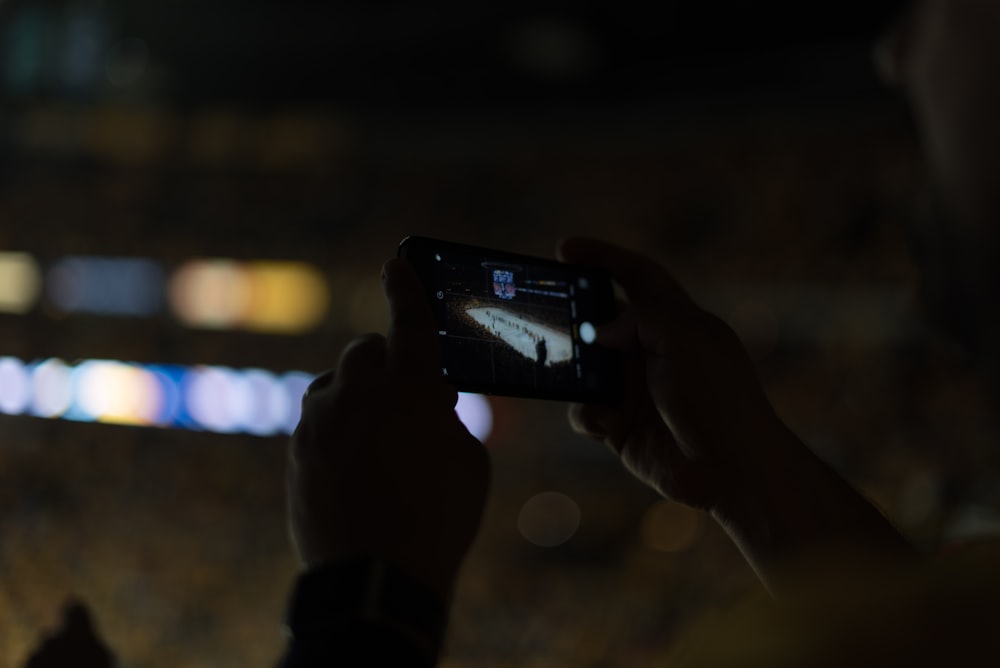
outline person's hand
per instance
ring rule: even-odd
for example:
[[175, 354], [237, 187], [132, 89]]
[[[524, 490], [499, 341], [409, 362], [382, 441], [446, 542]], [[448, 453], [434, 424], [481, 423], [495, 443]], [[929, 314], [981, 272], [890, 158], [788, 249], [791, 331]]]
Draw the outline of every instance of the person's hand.
[[113, 656], [95, 629], [88, 609], [81, 602], [71, 601], [63, 608], [61, 624], [54, 632], [46, 637], [25, 664], [25, 668], [110, 668], [115, 664]]
[[816, 457], [776, 416], [761, 387], [748, 355], [732, 328], [697, 305], [662, 267], [644, 256], [598, 241], [572, 238], [559, 245], [558, 254], [565, 261], [605, 268], [624, 290], [627, 300], [616, 319], [598, 328], [598, 343], [623, 350], [627, 356], [624, 400], [617, 406], [571, 405], [570, 422], [577, 431], [602, 440], [615, 451], [633, 474], [672, 500], [709, 511], [733, 539], [772, 594], [788, 590], [787, 565], [809, 551], [834, 549], [874, 553], [900, 563], [913, 557], [914, 551], [875, 508]]
[[623, 401], [615, 407], [575, 404], [570, 407], [570, 422], [575, 430], [601, 440], [614, 450], [633, 474], [672, 500], [711, 511], [737, 486], [742, 490], [781, 439], [774, 438], [783, 428], [766, 399], [746, 351], [733, 330], [722, 321], [699, 307], [661, 266], [643, 256], [597, 240], [569, 239], [560, 243], [557, 253], [563, 261], [605, 268], [623, 289], [627, 300], [616, 319], [598, 328], [598, 343], [622, 350], [626, 357], [626, 384]]
[[469, 433], [454, 411], [458, 393], [443, 380], [438, 338], [431, 311], [413, 268], [404, 260], [394, 259], [383, 266], [383, 281], [390, 314], [388, 337], [372, 334], [355, 339], [343, 351], [336, 369], [317, 378], [304, 398], [302, 416], [291, 443], [287, 482], [291, 532], [296, 551], [306, 569], [350, 556], [374, 556], [392, 561], [418, 578], [443, 597], [447, 596], [462, 560], [476, 534], [485, 503], [489, 479], [489, 460], [484, 447]]

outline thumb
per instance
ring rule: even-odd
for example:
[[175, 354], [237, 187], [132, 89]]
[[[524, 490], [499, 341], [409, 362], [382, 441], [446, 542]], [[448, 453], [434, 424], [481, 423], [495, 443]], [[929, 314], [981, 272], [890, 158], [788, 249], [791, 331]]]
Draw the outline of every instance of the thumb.
[[624, 304], [619, 304], [620, 313], [614, 319], [596, 326], [596, 342], [600, 345], [617, 350], [625, 350], [634, 345], [637, 337], [637, 322], [635, 310]]
[[573, 403], [569, 406], [568, 417], [571, 427], [575, 432], [606, 443], [613, 451], [620, 455], [623, 444], [622, 439], [617, 437], [621, 433], [622, 419], [621, 408], [590, 404]]

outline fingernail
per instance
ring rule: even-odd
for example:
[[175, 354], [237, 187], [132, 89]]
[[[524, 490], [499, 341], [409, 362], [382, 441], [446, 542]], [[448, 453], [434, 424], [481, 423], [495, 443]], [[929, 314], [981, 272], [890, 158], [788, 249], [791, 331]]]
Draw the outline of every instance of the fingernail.
[[321, 390], [330, 384], [334, 378], [334, 370], [328, 370], [315, 378], [309, 385], [304, 393], [303, 398], [314, 392]]
[[382, 265], [381, 272], [381, 277], [384, 282], [386, 280], [391, 269], [392, 260], [388, 260]]

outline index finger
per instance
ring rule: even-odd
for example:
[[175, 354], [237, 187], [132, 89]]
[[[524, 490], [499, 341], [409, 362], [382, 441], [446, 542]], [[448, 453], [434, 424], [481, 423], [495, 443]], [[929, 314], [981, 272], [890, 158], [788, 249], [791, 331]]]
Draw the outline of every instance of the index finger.
[[589, 238], [577, 237], [561, 240], [557, 247], [557, 256], [563, 261], [599, 267], [607, 270], [615, 281], [620, 284], [631, 302], [671, 300], [690, 301], [688, 294], [672, 275], [656, 262], [645, 256], [609, 243]]
[[389, 309], [389, 321], [387, 361], [390, 368], [412, 375], [440, 376], [441, 372], [440, 350], [436, 323], [419, 277], [409, 262], [401, 258], [393, 258], [385, 263], [382, 270], [383, 286]]

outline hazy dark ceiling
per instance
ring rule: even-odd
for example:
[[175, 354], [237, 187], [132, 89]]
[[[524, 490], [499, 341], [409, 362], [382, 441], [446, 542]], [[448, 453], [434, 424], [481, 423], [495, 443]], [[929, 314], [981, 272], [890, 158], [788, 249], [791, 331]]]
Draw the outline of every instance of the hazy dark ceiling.
[[[716, 2], [602, 3], [465, 3], [447, 7], [428, 3], [183, 0], [138, 3], [121, 1], [90, 4], [101, 8], [118, 38], [141, 38], [164, 77], [166, 93], [173, 102], [239, 101], [264, 104], [325, 101], [359, 105], [460, 107], [563, 104], [619, 105], [754, 91], [762, 95], [868, 95], [877, 89], [871, 69], [869, 43], [895, 2], [829, 3], [818, 9], [816, 3]], [[12, 0], [0, 12], [8, 16], [27, 3]]]

